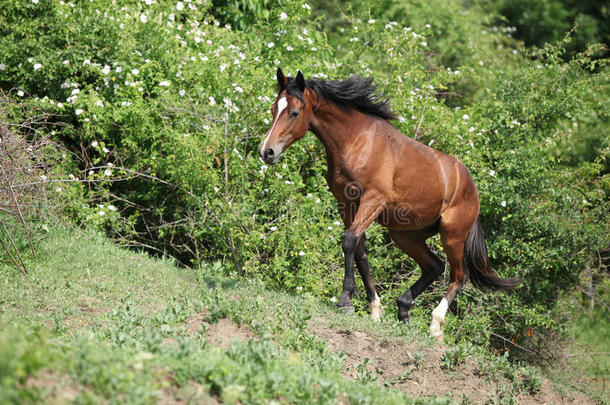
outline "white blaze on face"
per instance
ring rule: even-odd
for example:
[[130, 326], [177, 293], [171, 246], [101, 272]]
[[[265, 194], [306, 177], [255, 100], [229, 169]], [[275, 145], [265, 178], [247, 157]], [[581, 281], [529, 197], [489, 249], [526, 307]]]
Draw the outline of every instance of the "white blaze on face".
[[277, 101], [277, 114], [272, 126], [267, 133], [263, 143], [261, 149], [264, 152], [266, 149], [266, 145], [273, 130], [280, 116], [283, 111], [287, 106], [287, 102], [286, 97], [283, 97]]

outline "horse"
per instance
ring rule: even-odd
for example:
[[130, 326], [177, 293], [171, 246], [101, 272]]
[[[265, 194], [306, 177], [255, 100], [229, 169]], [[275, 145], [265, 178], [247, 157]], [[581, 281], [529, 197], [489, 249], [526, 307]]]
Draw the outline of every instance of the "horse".
[[444, 264], [425, 241], [438, 233], [450, 267], [450, 281], [447, 293], [432, 313], [429, 330], [431, 337], [442, 341], [445, 316], [449, 306], [468, 280], [481, 289], [509, 290], [517, 286], [522, 280], [501, 278], [490, 266], [487, 249], [479, 218], [479, 198], [477, 188], [469, 171], [460, 160], [423, 144], [401, 133], [390, 121], [397, 118], [385, 96], [379, 92], [372, 79], [355, 76], [339, 81], [327, 81], [314, 78], [306, 80], [300, 70], [295, 77], [286, 77], [280, 68], [277, 73], [278, 94], [272, 106], [273, 122], [259, 146], [260, 157], [267, 164], [276, 164], [282, 153], [310, 130], [324, 145], [328, 169], [326, 179], [329, 189], [338, 202], [338, 210], [346, 229], [342, 243], [345, 260], [345, 271], [342, 292], [337, 304], [340, 309], [353, 309], [351, 299], [355, 289], [354, 261], [364, 283], [372, 319], [379, 320], [383, 312], [370, 270], [365, 243], [365, 232], [374, 220], [388, 229], [391, 240], [421, 267], [421, 277], [396, 300], [399, 321], [406, 322], [415, 299], [444, 272]]

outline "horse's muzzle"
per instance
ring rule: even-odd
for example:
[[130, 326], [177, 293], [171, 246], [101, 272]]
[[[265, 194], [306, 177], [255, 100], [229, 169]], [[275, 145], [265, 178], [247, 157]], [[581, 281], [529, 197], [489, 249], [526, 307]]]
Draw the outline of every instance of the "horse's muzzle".
[[277, 161], [279, 157], [272, 148], [268, 148], [263, 151], [259, 149], [259, 154], [261, 158], [265, 163], [270, 164], [275, 164]]

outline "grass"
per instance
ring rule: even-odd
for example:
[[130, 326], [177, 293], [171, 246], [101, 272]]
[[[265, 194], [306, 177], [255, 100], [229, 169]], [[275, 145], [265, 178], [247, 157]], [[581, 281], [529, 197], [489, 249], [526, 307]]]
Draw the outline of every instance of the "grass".
[[[386, 317], [380, 325], [359, 314], [344, 314], [309, 294], [295, 295], [269, 289], [257, 280], [239, 280], [225, 277], [221, 263], [209, 264], [197, 269], [183, 269], [164, 259], [155, 259], [116, 247], [101, 235], [73, 229], [53, 229], [41, 243], [38, 259], [29, 261], [30, 275], [24, 276], [5, 263], [0, 266], [0, 403], [128, 403], [135, 404], [184, 402], [189, 403], [282, 403], [425, 404], [468, 403], [468, 398], [459, 396], [410, 396], [394, 386], [411, 382], [411, 374], [431, 366], [425, 352], [439, 347], [421, 331]], [[394, 378], [380, 378], [384, 371], [373, 368], [366, 357], [354, 365], [355, 379], [345, 378], [346, 354], [332, 349], [309, 329], [314, 320], [323, 320], [328, 328], [369, 334], [381, 340], [394, 339], [409, 347], [410, 364]], [[523, 369], [476, 347], [458, 345], [447, 350], [442, 360], [450, 379], [469, 357], [476, 358], [478, 370], [487, 370], [488, 378], [499, 383], [496, 393], [509, 401], [521, 393], [540, 390], [540, 378], [538, 369]], [[223, 331], [217, 328], [225, 318], [231, 319], [235, 329]], [[251, 339], [233, 340], [238, 331]], [[210, 338], [213, 329], [221, 341]]]
[[[306, 321], [315, 316], [326, 316], [331, 309], [320, 304], [311, 296], [298, 297], [268, 290], [254, 279], [237, 285], [234, 280], [223, 278], [221, 265], [214, 264], [195, 270], [178, 268], [171, 261], [154, 259], [115, 247], [101, 235], [71, 230], [52, 231], [42, 244], [39, 259], [29, 263], [30, 276], [23, 276], [7, 265], [0, 268], [3, 275], [0, 285], [0, 403], [67, 401], [78, 403], [156, 403], [162, 401], [183, 400], [187, 402], [266, 403], [273, 401], [296, 403], [449, 403], [449, 398], [415, 400], [396, 390], [390, 390], [375, 384], [361, 384], [344, 378], [341, 374], [342, 355], [330, 351], [326, 344], [307, 332]], [[222, 318], [229, 318], [237, 324], [247, 326], [258, 338], [230, 344], [225, 349], [208, 341], [205, 330]], [[369, 322], [352, 314], [358, 323]], [[203, 328], [191, 328], [192, 323]]]

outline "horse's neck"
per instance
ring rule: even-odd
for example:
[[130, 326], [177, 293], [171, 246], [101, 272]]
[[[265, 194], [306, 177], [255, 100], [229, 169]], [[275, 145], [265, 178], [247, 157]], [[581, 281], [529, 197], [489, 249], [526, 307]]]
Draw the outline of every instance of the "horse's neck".
[[331, 106], [326, 104], [313, 115], [309, 129], [316, 135], [323, 145], [326, 151], [328, 167], [331, 171], [342, 164], [345, 148], [349, 147], [352, 141], [355, 137], [357, 130], [353, 127], [354, 119], [353, 114], [360, 114], [355, 111], [351, 114], [347, 113], [335, 106]]

